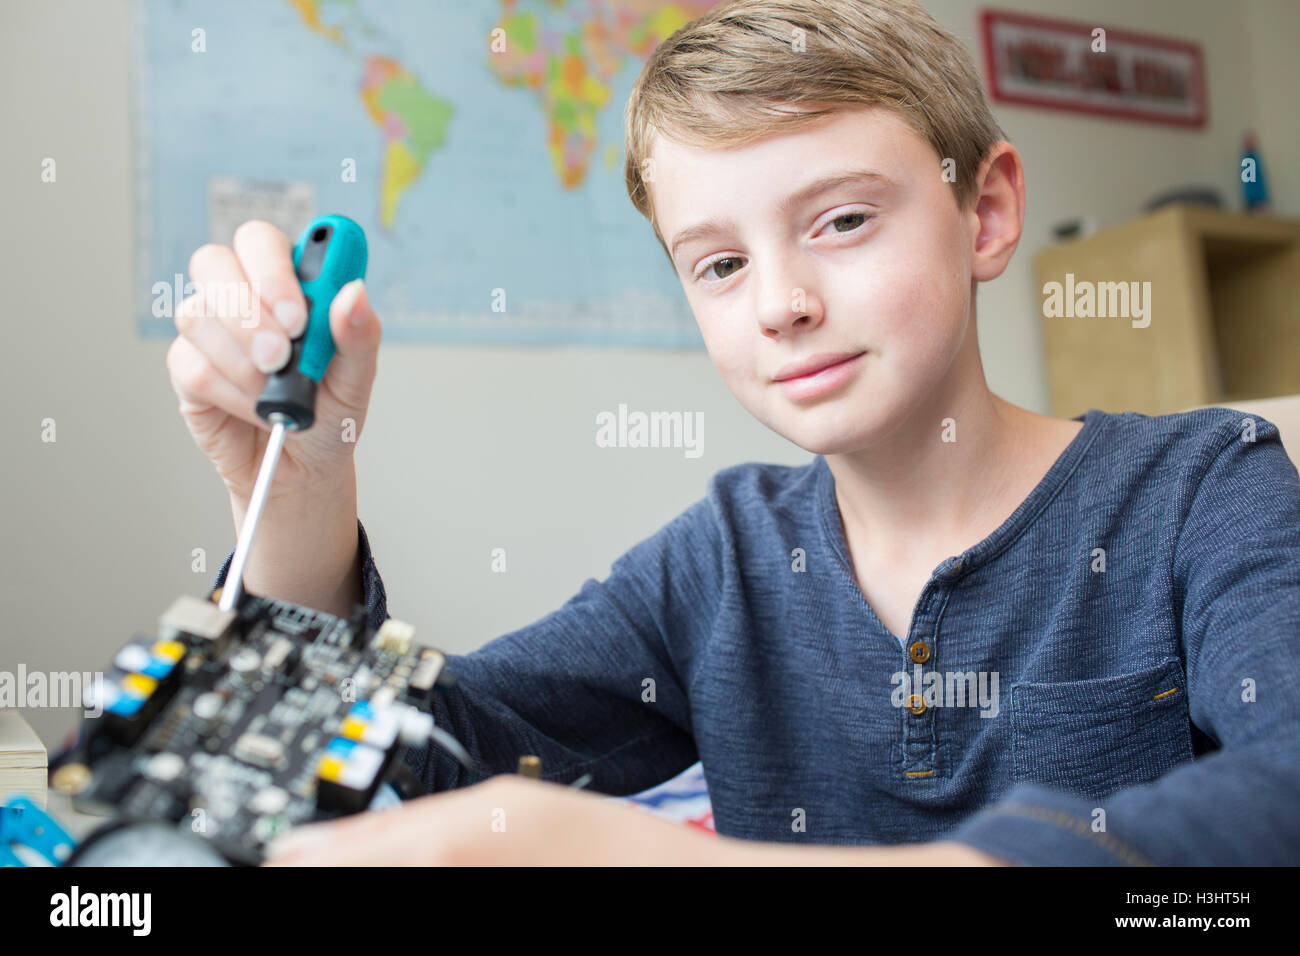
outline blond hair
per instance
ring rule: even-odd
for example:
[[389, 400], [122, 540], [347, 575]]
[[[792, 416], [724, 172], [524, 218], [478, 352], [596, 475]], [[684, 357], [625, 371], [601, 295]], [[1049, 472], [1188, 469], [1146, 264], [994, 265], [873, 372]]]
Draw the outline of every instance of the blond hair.
[[717, 149], [737, 145], [778, 129], [793, 129], [833, 112], [836, 104], [884, 106], [897, 114], [930, 143], [939, 157], [953, 160], [955, 200], [962, 209], [976, 199], [975, 176], [991, 145], [1006, 138], [992, 116], [975, 67], [964, 46], [914, 0], [731, 0], [680, 28], [653, 51], [634, 85], [625, 113], [626, 141], [625, 180], [629, 196], [668, 252], [650, 202], [648, 162], [655, 136], [661, 134], [687, 145]]

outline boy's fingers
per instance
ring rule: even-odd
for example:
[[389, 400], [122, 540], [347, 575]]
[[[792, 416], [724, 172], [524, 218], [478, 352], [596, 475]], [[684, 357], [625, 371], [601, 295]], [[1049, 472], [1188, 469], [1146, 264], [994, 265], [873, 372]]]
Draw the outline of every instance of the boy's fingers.
[[291, 243], [283, 232], [269, 223], [258, 220], [250, 220], [240, 225], [234, 234], [232, 245], [243, 271], [266, 311], [273, 315], [281, 329], [291, 338], [296, 337], [305, 328], [308, 317], [304, 298], [294, 270]]
[[[183, 336], [177, 336], [167, 354], [167, 365], [172, 386], [180, 401], [180, 410], [184, 413], [198, 412], [213, 407], [255, 424], [260, 423], [255, 411], [254, 403], [248, 392], [230, 381], [211, 360], [208, 355]], [[217, 332], [222, 335], [227, 334], [218, 327]]]
[[327, 370], [331, 389], [345, 405], [364, 410], [367, 406], [376, 370], [378, 348], [382, 332], [379, 320], [371, 308], [363, 280], [357, 279], [345, 285], [334, 299], [330, 309], [330, 326], [336, 349], [336, 353]]
[[261, 390], [260, 374], [279, 367], [289, 355], [289, 337], [273, 323], [266, 323], [264, 328], [253, 327], [247, 316], [256, 316], [258, 307], [247, 278], [231, 248], [215, 244], [199, 247], [190, 259], [189, 272], [197, 291], [182, 301], [176, 310], [174, 321], [179, 333], [198, 346], [229, 380], [249, 391]]

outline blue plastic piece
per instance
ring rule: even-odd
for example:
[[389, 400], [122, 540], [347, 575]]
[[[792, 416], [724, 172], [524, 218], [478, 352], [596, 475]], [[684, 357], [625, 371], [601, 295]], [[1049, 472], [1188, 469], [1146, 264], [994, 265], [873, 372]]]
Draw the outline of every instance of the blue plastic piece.
[[367, 246], [363, 230], [352, 220], [339, 215], [324, 215], [316, 218], [305, 228], [294, 247], [293, 262], [297, 270], [304, 247], [315, 230], [331, 226], [332, 232], [320, 273], [316, 278], [299, 283], [311, 304], [298, 370], [313, 381], [320, 382], [335, 351], [329, 323], [329, 307], [343, 286], [356, 279], [364, 277], [367, 264]]
[[36, 804], [26, 797], [12, 796], [5, 805], [0, 805], [0, 867], [25, 867], [29, 864], [14, 852], [14, 845], [29, 849], [54, 866], [61, 866], [75, 848], [77, 842], [57, 822]]

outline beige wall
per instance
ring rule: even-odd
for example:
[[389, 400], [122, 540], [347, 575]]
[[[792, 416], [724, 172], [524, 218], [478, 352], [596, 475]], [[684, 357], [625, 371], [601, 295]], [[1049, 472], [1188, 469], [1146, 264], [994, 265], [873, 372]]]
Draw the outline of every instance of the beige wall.
[[[102, 669], [112, 651], [134, 633], [152, 633], [159, 613], [180, 593], [203, 593], [235, 537], [222, 487], [193, 446], [176, 412], [164, 365], [165, 343], [136, 340], [126, 1], [6, 4], [0, 36], [0, 215], [0, 277], [4, 284], [8, 362], [0, 385], [4, 507], [0, 523], [0, 670]], [[809, 456], [751, 420], [725, 389], [703, 353], [600, 349], [507, 349], [394, 346], [383, 351], [370, 419], [358, 452], [361, 510], [387, 583], [392, 613], [414, 623], [423, 639], [463, 652], [558, 607], [589, 576], [603, 577], [613, 559], [703, 495], [709, 475], [740, 460], [804, 463]], [[1011, 400], [1042, 411], [1046, 399], [1029, 259], [1056, 221], [1087, 212], [1103, 224], [1125, 218], [1169, 182], [1210, 182], [1236, 201], [1235, 169], [1241, 129], [1258, 127], [1280, 212], [1300, 215], [1299, 146], [1293, 99], [1300, 73], [1290, 42], [1300, 31], [1300, 4], [1260, 0], [1242, 5], [1211, 0], [999, 0], [998, 6], [1183, 36], [1204, 45], [1208, 59], [1211, 125], [1202, 133], [997, 105], [997, 116], [1026, 159], [1029, 199], [1025, 238], [1008, 274], [980, 294], [980, 336], [991, 387]], [[623, 402], [634, 408], [705, 412], [704, 457], [688, 460], [678, 452], [599, 451], [593, 444], [595, 414]], [[968, 0], [928, 0], [944, 25], [973, 41], [977, 4]], [[50, 746], [74, 723], [73, 711], [27, 712]], [[490, 574], [487, 555], [494, 546], [508, 549], [509, 573]], [[57, 157], [58, 185], [39, 184], [39, 163], [44, 156]], [[190, 552], [207, 549], [208, 571], [191, 573]], [[58, 442], [40, 442], [40, 422], [56, 419]]]

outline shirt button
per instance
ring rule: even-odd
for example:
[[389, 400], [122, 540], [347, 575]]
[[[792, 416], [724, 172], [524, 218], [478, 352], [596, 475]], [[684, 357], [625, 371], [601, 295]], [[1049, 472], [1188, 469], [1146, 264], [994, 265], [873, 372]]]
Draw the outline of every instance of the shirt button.
[[964, 559], [962, 560], [958, 560], [954, 566], [954, 571], [959, 572], [963, 569], [964, 565]]
[[921, 641], [917, 641], [909, 648], [910, 657], [914, 662], [922, 664], [926, 663], [930, 658], [930, 650], [926, 644]]
[[922, 714], [927, 710], [927, 706], [924, 701], [922, 695], [918, 694], [911, 694], [907, 700], [907, 708], [914, 716], [918, 716]]

